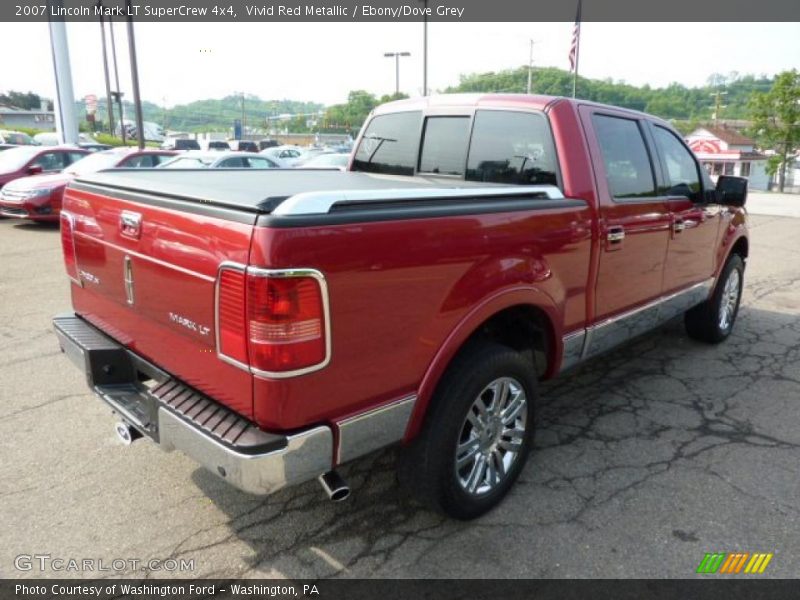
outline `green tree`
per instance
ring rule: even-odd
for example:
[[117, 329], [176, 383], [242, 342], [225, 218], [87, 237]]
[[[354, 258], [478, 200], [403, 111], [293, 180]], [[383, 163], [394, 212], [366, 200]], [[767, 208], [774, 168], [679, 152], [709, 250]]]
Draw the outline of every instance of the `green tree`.
[[751, 116], [753, 123], [752, 130], [762, 146], [774, 148], [777, 153], [767, 161], [767, 172], [773, 176], [778, 173], [779, 192], [784, 192], [786, 169], [790, 160], [800, 148], [800, 73], [794, 69], [778, 74], [769, 92], [753, 94], [750, 102]]

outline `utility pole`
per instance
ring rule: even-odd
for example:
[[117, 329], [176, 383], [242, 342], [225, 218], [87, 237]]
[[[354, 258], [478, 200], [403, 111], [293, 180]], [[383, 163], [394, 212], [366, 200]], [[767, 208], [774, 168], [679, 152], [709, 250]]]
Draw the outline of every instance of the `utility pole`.
[[531, 95], [532, 76], [533, 54], [534, 40], [530, 38], [530, 44], [529, 63], [528, 67], [527, 88], [527, 94]]
[[[49, 27], [51, 42], [51, 47], [56, 87], [56, 100], [54, 104], [58, 137], [61, 143], [74, 144], [79, 141], [77, 121], [75, 115], [75, 106], [70, 65], [70, 61], [66, 29], [66, 23], [62, 21], [50, 21]], [[49, 0], [50, 9], [64, 6], [60, 0]]]
[[132, 84], [136, 123], [138, 147], [142, 151], [145, 146], [142, 108], [141, 103], [139, 85], [137, 59], [132, 15], [131, 0], [126, 0], [126, 5], [128, 17], [128, 21], [127, 25]]
[[124, 113], [121, 99], [123, 94], [120, 90], [118, 66], [117, 59], [113, 21], [109, 16], [109, 28], [111, 40], [112, 52], [112, 60], [113, 60], [116, 89], [112, 94], [116, 100], [118, 107], [119, 117], [121, 132], [121, 138], [124, 146], [126, 143], [126, 133], [124, 123]]
[[423, 16], [423, 96], [427, 96], [429, 92], [428, 91], [428, 21], [427, 16], [428, 0], [420, 0], [424, 6], [425, 12]]
[[715, 108], [713, 117], [715, 126], [718, 125], [719, 117], [720, 112], [722, 108], [726, 108], [727, 105], [721, 105], [721, 96], [727, 95], [727, 92], [723, 92], [718, 89], [716, 92], [710, 94], [710, 96], [715, 98]]
[[399, 96], [399, 61], [400, 57], [407, 57], [411, 55], [410, 52], [386, 52], [383, 57], [391, 57], [395, 58], [396, 76], [396, 89], [395, 96]]
[[104, 19], [102, 12], [102, 0], [98, 0], [97, 6], [101, 11], [99, 19], [101, 31], [102, 52], [105, 82], [109, 133], [113, 136], [114, 134], [114, 116], [112, 99], [110, 85], [108, 61]]
[[245, 93], [241, 91], [241, 100], [242, 122], [242, 137], [244, 140], [246, 133], [246, 122], [245, 99]]

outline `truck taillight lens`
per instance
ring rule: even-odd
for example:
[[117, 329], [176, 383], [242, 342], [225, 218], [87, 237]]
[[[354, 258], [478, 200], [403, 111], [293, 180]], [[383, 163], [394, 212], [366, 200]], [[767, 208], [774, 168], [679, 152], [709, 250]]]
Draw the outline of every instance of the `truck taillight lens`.
[[66, 272], [71, 279], [79, 284], [81, 283], [78, 274], [77, 262], [74, 235], [74, 218], [71, 214], [62, 212], [60, 219], [60, 225], [61, 241]]
[[270, 374], [285, 374], [312, 368], [323, 365], [327, 359], [327, 328], [322, 277], [298, 275], [291, 271], [290, 274], [276, 274], [248, 273], [247, 308], [247, 328], [250, 365], [252, 369]]
[[218, 352], [244, 365], [248, 363], [246, 328], [246, 277], [243, 270], [222, 269], [219, 274], [217, 300]]

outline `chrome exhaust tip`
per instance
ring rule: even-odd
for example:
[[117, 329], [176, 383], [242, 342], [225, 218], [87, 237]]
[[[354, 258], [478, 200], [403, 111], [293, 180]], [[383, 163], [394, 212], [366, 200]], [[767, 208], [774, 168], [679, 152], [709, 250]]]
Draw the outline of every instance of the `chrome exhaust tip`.
[[120, 421], [114, 425], [115, 432], [119, 440], [126, 446], [131, 445], [136, 440], [142, 437], [142, 434], [136, 429], [124, 422]]
[[321, 485], [331, 501], [338, 502], [342, 501], [348, 498], [350, 494], [350, 488], [341, 476], [335, 471], [330, 471], [318, 477]]

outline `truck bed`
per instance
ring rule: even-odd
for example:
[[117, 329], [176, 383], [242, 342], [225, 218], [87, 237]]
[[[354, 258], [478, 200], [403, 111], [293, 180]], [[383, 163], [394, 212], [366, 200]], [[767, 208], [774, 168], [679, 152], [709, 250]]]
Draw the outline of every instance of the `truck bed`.
[[346, 190], [379, 192], [383, 190], [402, 189], [442, 189], [488, 187], [499, 187], [495, 184], [416, 177], [409, 177], [313, 169], [209, 169], [205, 171], [169, 169], [115, 169], [79, 177], [72, 183], [73, 187], [91, 192], [93, 187], [135, 193], [138, 197], [143, 194], [159, 198], [167, 198], [261, 214], [269, 214], [286, 199], [300, 193]]

